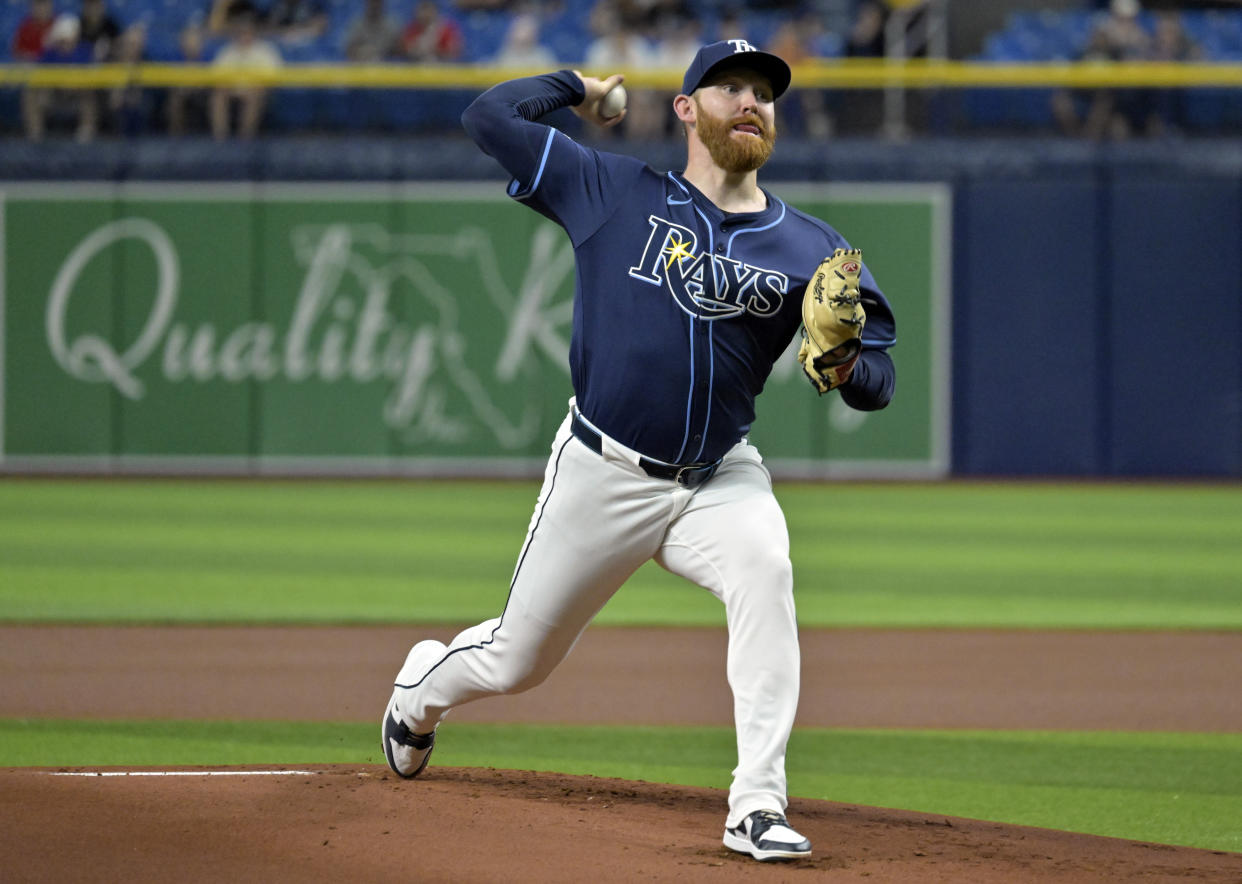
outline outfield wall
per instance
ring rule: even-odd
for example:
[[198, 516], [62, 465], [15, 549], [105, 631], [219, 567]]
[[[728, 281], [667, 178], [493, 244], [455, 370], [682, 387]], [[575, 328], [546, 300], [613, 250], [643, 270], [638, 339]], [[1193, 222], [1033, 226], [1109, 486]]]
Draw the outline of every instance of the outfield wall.
[[[196, 142], [42, 146], [0, 145], [0, 173], [25, 183], [5, 187], [3, 468], [530, 473], [569, 394], [565, 370], [565, 244], [530, 214], [498, 197], [503, 180], [490, 160], [459, 139], [345, 142], [304, 140], [216, 146]], [[762, 400], [755, 437], [788, 475], [1029, 475], [1242, 477], [1242, 148], [1232, 142], [1170, 141], [1101, 146], [1061, 140], [932, 141], [783, 143], [767, 179], [793, 202], [808, 200], [860, 246], [899, 311], [899, 395], [893, 409], [851, 425], [852, 414], [815, 399], [786, 365]], [[470, 330], [472, 380], [461, 375], [432, 395], [442, 363], [411, 324], [405, 356], [351, 362], [347, 348], [308, 369], [287, 347], [299, 299], [315, 294], [308, 270], [332, 225], [345, 225], [353, 305], [323, 304], [302, 342], [335, 336], [343, 348], [363, 316], [365, 275], [389, 264], [377, 256], [407, 234], [446, 236], [477, 225], [471, 213], [498, 227], [489, 243], [518, 251], [496, 256], [494, 292], [479, 265], [466, 274], [446, 264], [428, 276], [462, 304], [491, 304]], [[132, 352], [160, 280], [159, 233], [106, 226], [146, 218], [174, 240], [180, 299], [148, 344]], [[122, 234], [129, 244], [85, 259], [69, 288], [60, 343], [51, 338], [48, 307], [59, 272], [86, 239]], [[513, 343], [505, 300], [528, 294], [541, 273], [558, 287]], [[657, 167], [676, 166], [682, 147], [634, 144]], [[254, 354], [267, 333], [282, 337], [281, 365], [264, 367]], [[389, 182], [315, 190], [305, 182], [346, 178]], [[428, 261], [417, 254], [387, 272], [414, 279]], [[117, 366], [142, 357], [133, 378], [147, 392], [141, 401]], [[181, 178], [210, 183], [159, 190], [148, 182]], [[105, 328], [113, 343], [107, 352], [83, 343]], [[535, 355], [527, 363], [504, 363], [513, 346]], [[349, 390], [322, 407], [312, 390]], [[410, 188], [412, 178], [437, 179], [445, 190]], [[461, 202], [456, 211], [426, 204], [427, 195]], [[420, 395], [391, 398], [412, 377]], [[133, 274], [147, 274], [135, 295]]]
[[962, 184], [955, 192], [957, 263], [954, 334], [956, 351], [954, 468], [963, 473], [1242, 476], [1242, 189], [1234, 177], [1153, 176], [1129, 170], [1107, 169], [1084, 174]]

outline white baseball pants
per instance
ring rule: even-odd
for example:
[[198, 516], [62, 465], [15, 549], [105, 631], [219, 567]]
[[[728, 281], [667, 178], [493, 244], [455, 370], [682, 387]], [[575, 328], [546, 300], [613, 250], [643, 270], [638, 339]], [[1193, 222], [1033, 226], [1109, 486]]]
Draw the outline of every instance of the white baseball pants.
[[437, 663], [401, 696], [399, 707], [414, 733], [428, 732], [454, 707], [483, 697], [525, 691], [541, 683], [572, 648], [587, 625], [627, 578], [649, 558], [710, 591], [725, 604], [728, 629], [727, 677], [733, 694], [738, 758], [729, 795], [728, 826], [736, 826], [753, 810], [786, 808], [785, 752], [798, 702], [800, 661], [786, 523], [757, 450], [743, 440], [729, 451], [715, 476], [695, 490], [650, 477], [638, 466], [638, 454], [603, 435], [601, 456], [571, 435], [569, 417], [559, 428], [503, 614], [457, 634]]

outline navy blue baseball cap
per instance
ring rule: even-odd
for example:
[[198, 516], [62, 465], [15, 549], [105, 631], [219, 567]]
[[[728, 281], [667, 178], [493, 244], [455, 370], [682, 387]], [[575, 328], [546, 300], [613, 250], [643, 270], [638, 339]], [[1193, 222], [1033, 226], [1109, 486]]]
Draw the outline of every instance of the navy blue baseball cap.
[[773, 98], [777, 98], [785, 92], [791, 81], [791, 71], [787, 63], [776, 55], [762, 51], [745, 40], [733, 39], [709, 44], [701, 48], [686, 71], [682, 87], [682, 94], [691, 95], [712, 74], [727, 68], [745, 66], [752, 68], [769, 79], [773, 90]]

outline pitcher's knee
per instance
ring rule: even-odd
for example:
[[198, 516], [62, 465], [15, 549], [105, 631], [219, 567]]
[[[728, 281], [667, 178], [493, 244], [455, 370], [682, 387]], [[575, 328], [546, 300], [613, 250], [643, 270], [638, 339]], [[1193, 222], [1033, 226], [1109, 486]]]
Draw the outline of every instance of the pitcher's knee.
[[792, 564], [789, 557], [778, 552], [759, 554], [750, 559], [745, 568], [741, 570], [741, 580], [746, 584], [748, 592], [770, 598], [783, 597], [792, 594], [793, 584]]
[[517, 694], [531, 689], [542, 683], [560, 660], [560, 656], [549, 654], [537, 648], [527, 651], [505, 655], [504, 663], [495, 674], [495, 687], [501, 694]]
[[547, 678], [547, 672], [532, 668], [528, 669], [504, 673], [498, 681], [497, 686], [501, 694], [517, 694], [531, 689], [542, 683]]
[[787, 558], [772, 557], [766, 560], [760, 560], [736, 574], [725, 594], [723, 599], [728, 610], [731, 623], [769, 623], [783, 631], [796, 630], [792, 567]]

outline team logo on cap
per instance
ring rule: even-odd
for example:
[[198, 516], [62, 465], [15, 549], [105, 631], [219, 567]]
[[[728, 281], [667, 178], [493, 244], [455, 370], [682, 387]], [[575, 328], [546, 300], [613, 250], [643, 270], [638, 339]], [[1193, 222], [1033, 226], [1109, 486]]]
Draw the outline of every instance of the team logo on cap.
[[725, 41], [734, 47], [734, 53], [757, 52], [757, 48], [744, 39], [732, 39]]

